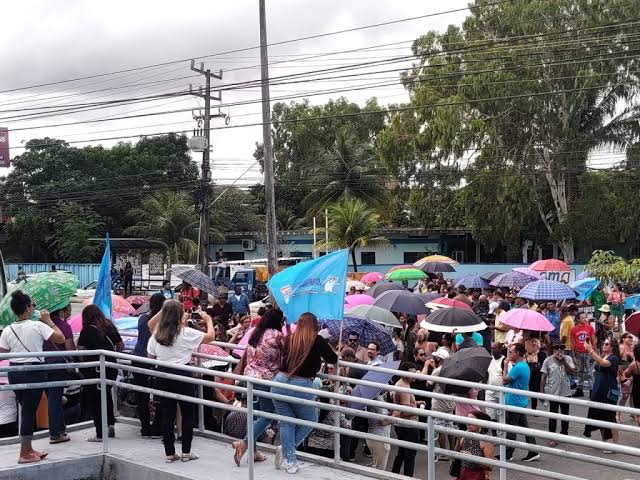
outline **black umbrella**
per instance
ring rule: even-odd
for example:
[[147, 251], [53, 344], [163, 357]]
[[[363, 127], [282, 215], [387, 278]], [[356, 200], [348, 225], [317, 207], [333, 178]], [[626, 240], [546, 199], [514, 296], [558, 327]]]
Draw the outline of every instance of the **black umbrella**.
[[[485, 379], [492, 357], [483, 347], [462, 348], [449, 358], [444, 360], [440, 375], [442, 377], [467, 381], [472, 382], [479, 382]], [[469, 389], [466, 387], [460, 387], [452, 385], [446, 385], [443, 393], [457, 393], [464, 394]]]
[[383, 308], [392, 312], [403, 313], [411, 315], [416, 315], [425, 314], [429, 311], [422, 300], [416, 295], [406, 290], [391, 290], [384, 293], [376, 298], [373, 305]]
[[456, 271], [453, 265], [449, 263], [441, 262], [427, 262], [420, 266], [420, 268], [423, 272], [432, 273], [447, 273]]
[[481, 318], [470, 310], [459, 308], [443, 308], [432, 312], [427, 318], [420, 323], [420, 326], [428, 330], [447, 333], [466, 333], [484, 330], [486, 325]]
[[366, 293], [371, 296], [376, 298], [382, 294], [387, 291], [400, 290], [405, 290], [400, 284], [389, 282], [385, 283], [379, 283], [370, 288]]
[[417, 295], [425, 304], [431, 302], [436, 299], [442, 297], [443, 295], [437, 292], [429, 292], [427, 293], [417, 293]]
[[480, 278], [490, 282], [496, 278], [498, 276], [502, 274], [498, 272], [487, 272], [485, 273], [480, 275]]

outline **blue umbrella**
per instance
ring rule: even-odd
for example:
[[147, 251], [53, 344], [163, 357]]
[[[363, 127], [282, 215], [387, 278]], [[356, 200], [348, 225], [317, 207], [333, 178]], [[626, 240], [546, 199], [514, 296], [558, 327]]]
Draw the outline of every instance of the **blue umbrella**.
[[581, 280], [592, 277], [592, 274], [586, 270], [585, 270], [578, 275], [577, 274], [576, 280]]
[[597, 287], [600, 283], [600, 281], [594, 278], [585, 278], [583, 279], [577, 280], [568, 284], [578, 294], [577, 299], [581, 301], [586, 300]]
[[373, 342], [377, 343], [381, 346], [380, 355], [386, 355], [396, 350], [396, 347], [389, 332], [379, 325], [365, 318], [357, 317], [346, 315], [343, 321], [337, 320], [329, 320], [325, 321], [326, 326], [333, 338], [340, 338], [341, 323], [343, 331], [342, 337], [344, 338], [351, 332], [358, 332], [360, 345], [366, 346]]
[[123, 317], [116, 319], [113, 321], [118, 331], [129, 330], [133, 330], [137, 331], [138, 327], [138, 317], [131, 316], [127, 317]]
[[[383, 387], [378, 387], [359, 385], [357, 385], [352, 391], [352, 396], [367, 399], [373, 399], [379, 394]], [[388, 384], [394, 374], [371, 371], [368, 371], [362, 378], [362, 380], [373, 382], [383, 385]], [[399, 368], [400, 361], [394, 361], [379, 365], [379, 367], [395, 370]], [[349, 402], [347, 407], [362, 410], [365, 406], [365, 405], [353, 402]]]
[[625, 310], [640, 310], [640, 294], [635, 294], [637, 295], [632, 295], [626, 298], [625, 301], [624, 306]]
[[491, 286], [497, 287], [520, 288], [524, 287], [530, 283], [536, 281], [532, 277], [518, 272], [509, 272], [496, 276], [490, 283]]
[[489, 282], [481, 277], [479, 276], [465, 276], [456, 283], [455, 286], [456, 288], [462, 286], [463, 286], [469, 289], [483, 289], [489, 287]]
[[545, 300], [563, 300], [576, 298], [576, 294], [573, 289], [567, 285], [560, 282], [549, 280], [540, 280], [529, 283], [521, 289], [518, 295], [523, 298], [536, 301]]

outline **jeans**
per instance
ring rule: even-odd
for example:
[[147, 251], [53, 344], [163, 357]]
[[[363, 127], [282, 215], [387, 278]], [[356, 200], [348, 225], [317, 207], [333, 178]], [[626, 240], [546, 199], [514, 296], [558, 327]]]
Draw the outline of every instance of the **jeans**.
[[[177, 405], [180, 405], [182, 420], [182, 453], [187, 454], [191, 452], [191, 447], [193, 436], [193, 431], [195, 408], [195, 404], [190, 402], [165, 397], [161, 397], [160, 403], [162, 412], [163, 440], [166, 455], [170, 456], [175, 454], [175, 444], [174, 426], [176, 417]], [[162, 378], [158, 378], [158, 389], [163, 391], [187, 396], [191, 397], [195, 397], [195, 385], [177, 380]], [[164, 372], [187, 377], [191, 377], [189, 373], [183, 371], [160, 367], [159, 370]]]
[[[413, 477], [414, 470], [417, 451], [406, 447], [398, 447], [398, 450], [392, 466], [392, 472], [399, 474], [402, 467], [404, 464], [404, 476]], [[419, 443], [419, 429], [395, 426], [396, 437], [400, 440], [415, 443]]]
[[[62, 401], [64, 387], [47, 388], [48, 415], [49, 423], [49, 435], [51, 439], [57, 439], [61, 436], [66, 434], [66, 426]], [[67, 379], [64, 368], [60, 370], [51, 370], [47, 371], [47, 381], [63, 381]]]
[[[271, 399], [259, 396], [254, 393], [254, 397], [253, 406], [254, 410], [259, 410], [268, 413], [275, 413], [276, 409]], [[271, 424], [272, 420], [262, 417], [257, 417], [254, 421], [253, 434], [254, 446], [256, 441], [267, 429]], [[270, 388], [266, 386], [253, 384], [253, 392], [260, 391], [269, 392]], [[246, 446], [248, 443], [248, 437], [246, 434], [243, 440]]]
[[580, 389], [584, 388], [586, 389], [590, 389], [592, 384], [592, 358], [590, 354], [584, 353], [576, 352], [575, 357], [576, 355], [577, 373], [578, 381], [577, 388]]
[[125, 278], [124, 283], [124, 291], [125, 295], [127, 295], [127, 291], [130, 296], [132, 293], [133, 279], [131, 278]]
[[[160, 409], [156, 410], [156, 414], [152, 425], [149, 405], [150, 399], [150, 394], [141, 392], [136, 392], [137, 413], [141, 423], [141, 432], [143, 436], [160, 435], [162, 431], [162, 418]], [[147, 387], [151, 387], [151, 376], [143, 373], [133, 373], [133, 384], [138, 386]], [[137, 363], [134, 362], [134, 366], [145, 368], [149, 367], [149, 365]]]
[[[97, 438], [102, 438], [102, 426], [101, 391], [97, 385], [86, 385], [83, 390], [86, 396], [87, 402], [89, 406], [92, 419], [93, 420]], [[107, 402], [107, 424], [109, 427], [115, 424], [114, 410], [111, 386], [107, 386], [106, 398]]]
[[[560, 413], [564, 415], [568, 415], [570, 405], [567, 403], [550, 401], [549, 411], [552, 413], [557, 413], [560, 409]], [[557, 425], [557, 420], [554, 418], [550, 418], [548, 423], [548, 427], [549, 431], [555, 433]], [[569, 423], [567, 420], [561, 420], [561, 434], [568, 435]]]
[[[510, 425], [525, 428], [529, 428], [527, 418], [525, 414], [511, 412], [507, 411], [506, 414], [506, 423]], [[527, 443], [535, 445], [536, 441], [534, 437], [528, 436], [524, 436]], [[515, 440], [517, 437], [515, 433], [507, 432], [506, 438], [510, 440]], [[511, 447], [507, 447], [506, 453], [508, 458], [512, 456], [515, 449]], [[529, 454], [533, 454], [536, 452], [529, 451]]]
[[[43, 388], [34, 388], [36, 389], [19, 390], [15, 390], [15, 396], [21, 408], [20, 427], [19, 431], [21, 443], [30, 442], [33, 436], [36, 412], [42, 396]], [[10, 384], [14, 385], [18, 384], [46, 382], [47, 376], [46, 371], [15, 371], [13, 372], [8, 372], [8, 379]], [[14, 365], [26, 365], [23, 363]], [[34, 365], [40, 363], [28, 363]]]
[[[296, 447], [301, 444], [311, 431], [311, 427], [296, 425], [286, 422], [281, 422], [280, 431], [281, 440], [284, 457], [289, 464], [296, 464]], [[315, 422], [317, 419], [318, 409], [312, 406], [302, 405], [279, 400], [273, 400], [274, 407], [278, 415]], [[313, 388], [313, 382], [311, 379], [296, 377], [289, 377], [282, 372], [277, 374], [274, 381], [284, 384], [300, 387]], [[315, 393], [301, 393], [292, 391], [285, 388], [277, 387], [271, 387], [271, 393], [295, 398], [315, 401], [316, 397]]]

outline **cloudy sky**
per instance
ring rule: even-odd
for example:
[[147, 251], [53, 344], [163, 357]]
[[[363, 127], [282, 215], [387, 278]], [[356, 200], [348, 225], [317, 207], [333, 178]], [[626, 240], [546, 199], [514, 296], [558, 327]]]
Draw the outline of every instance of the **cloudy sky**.
[[[204, 56], [205, 66], [225, 71], [221, 85], [260, 79], [259, 50], [252, 48], [259, 44], [258, 0], [239, 0], [231, 2], [185, 0], [181, 2], [155, 1], [129, 1], [89, 2], [82, 0], [10, 0], [3, 2], [0, 41], [3, 51], [0, 87], [0, 126], [11, 129], [11, 156], [22, 153], [21, 141], [47, 136], [65, 139], [79, 146], [100, 143], [107, 146], [136, 135], [193, 129], [192, 111], [204, 103], [194, 96], [148, 99], [126, 105], [108, 107], [88, 105], [79, 113], [77, 105], [182, 92], [203, 82], [201, 77], [190, 71], [188, 58]], [[316, 104], [343, 95], [358, 104], [375, 95], [383, 105], [407, 99], [402, 88], [395, 83], [398, 72], [381, 72], [408, 66], [407, 62], [357, 69], [360, 77], [343, 77], [355, 70], [325, 74], [307, 72], [409, 55], [411, 41], [427, 31], [461, 23], [468, 12], [461, 11], [357, 31], [270, 46], [270, 77], [307, 73], [303, 82], [272, 86], [271, 99], [299, 100], [311, 92], [310, 101]], [[267, 23], [269, 44], [293, 39], [467, 7], [467, 0], [267, 0]], [[242, 126], [261, 122], [260, 88], [254, 87], [224, 92], [221, 111], [231, 117], [228, 127], [219, 119], [213, 125], [221, 128], [212, 132], [214, 179], [249, 184], [259, 180], [261, 174], [252, 157], [256, 141], [261, 141], [261, 126]], [[109, 74], [82, 80], [66, 81], [100, 74]], [[323, 95], [317, 92], [352, 89]], [[329, 76], [343, 75], [342, 79], [326, 80]], [[139, 69], [161, 63], [166, 65]], [[174, 113], [149, 115], [169, 111]]]

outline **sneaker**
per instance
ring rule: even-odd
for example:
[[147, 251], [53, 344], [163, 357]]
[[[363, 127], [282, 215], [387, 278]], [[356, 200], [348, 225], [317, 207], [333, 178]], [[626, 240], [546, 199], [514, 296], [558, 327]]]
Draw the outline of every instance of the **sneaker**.
[[540, 454], [533, 452], [531, 452], [521, 459], [521, 461], [525, 462], [529, 462], [537, 460], [541, 459], [540, 458]]
[[298, 472], [299, 468], [297, 464], [298, 463], [290, 463], [287, 461], [285, 461], [285, 467], [288, 474], [294, 474]]
[[66, 434], [63, 434], [59, 436], [60, 437], [50, 439], [50, 444], [55, 444], [62, 443], [70, 441], [70, 437]]
[[274, 464], [276, 469], [280, 469], [284, 460], [282, 448], [281, 446], [277, 446], [275, 452], [275, 457]]
[[86, 440], [89, 442], [98, 443], [102, 442], [102, 438], [101, 437], [93, 436], [94, 437], [90, 437]]

